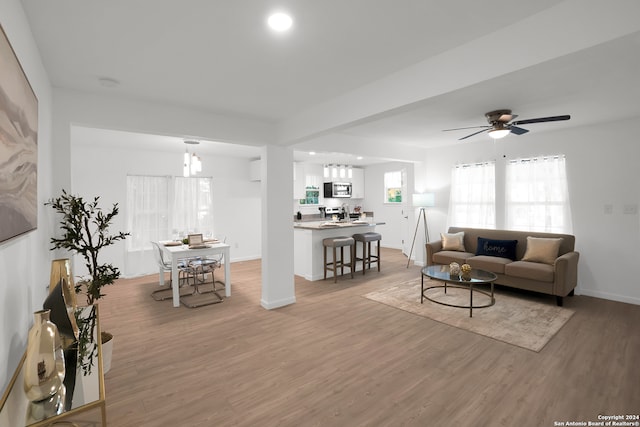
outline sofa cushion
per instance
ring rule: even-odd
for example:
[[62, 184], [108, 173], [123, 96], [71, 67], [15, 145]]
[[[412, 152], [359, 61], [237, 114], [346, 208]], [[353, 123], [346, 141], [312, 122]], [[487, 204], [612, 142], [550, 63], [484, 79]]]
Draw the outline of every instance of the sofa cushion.
[[477, 240], [477, 246], [476, 255], [482, 255], [506, 258], [512, 260], [516, 260], [516, 250], [517, 240], [501, 240], [478, 237]]
[[433, 262], [437, 264], [447, 265], [452, 262], [456, 262], [462, 265], [469, 258], [474, 256], [474, 254], [466, 252], [454, 251], [441, 251], [433, 254]]
[[467, 259], [467, 263], [473, 268], [487, 271], [500, 274], [505, 274], [505, 265], [513, 262], [512, 260], [507, 258], [501, 257], [481, 255], [477, 255]]
[[554, 267], [548, 264], [536, 262], [520, 261], [516, 261], [505, 265], [505, 274], [509, 276], [529, 279], [544, 282], [554, 282]]
[[459, 232], [457, 233], [441, 233], [442, 245], [442, 249], [445, 251], [456, 251], [465, 252], [464, 239], [464, 232]]
[[526, 261], [542, 263], [553, 265], [553, 264], [558, 256], [559, 249], [562, 242], [562, 238], [540, 238], [528, 236], [527, 239], [527, 245], [525, 253], [521, 261]]

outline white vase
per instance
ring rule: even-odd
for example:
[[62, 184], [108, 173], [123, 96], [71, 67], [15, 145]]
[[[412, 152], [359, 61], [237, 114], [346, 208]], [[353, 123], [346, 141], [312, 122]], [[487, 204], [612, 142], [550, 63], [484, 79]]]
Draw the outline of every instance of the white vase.
[[114, 339], [112, 335], [111, 338], [105, 342], [102, 343], [102, 350], [103, 370], [103, 374], [105, 374], [110, 370], [111, 366], [112, 357], [113, 349], [113, 343]]

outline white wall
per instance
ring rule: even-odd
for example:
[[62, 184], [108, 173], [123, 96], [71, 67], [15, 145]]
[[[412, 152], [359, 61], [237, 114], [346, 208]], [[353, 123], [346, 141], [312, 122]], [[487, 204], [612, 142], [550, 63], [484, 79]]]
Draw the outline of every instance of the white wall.
[[[94, 153], [86, 147], [81, 148], [86, 141], [73, 141], [72, 131], [75, 126], [125, 131], [244, 144], [257, 146], [273, 141], [275, 132], [271, 124], [249, 119], [230, 117], [198, 110], [140, 100], [117, 97], [117, 88], [113, 94], [106, 91], [100, 94], [55, 88], [53, 92], [53, 138], [54, 144], [53, 159], [56, 169], [52, 186], [53, 190], [57, 195], [63, 189], [79, 195], [90, 197], [98, 194], [107, 206], [116, 202], [125, 210], [126, 184], [126, 174], [147, 173], [158, 175], [182, 175], [180, 164], [175, 162], [176, 156], [154, 150], [131, 154], [132, 161], [126, 160], [130, 154], [115, 146], [96, 148]], [[259, 197], [259, 184], [249, 183], [248, 162], [240, 164], [213, 156], [209, 157], [203, 155], [203, 176], [212, 176], [220, 184], [213, 189], [221, 210], [213, 213], [221, 235], [226, 235], [232, 246], [232, 261], [258, 257], [261, 239], [259, 228], [239, 224], [238, 216], [255, 219], [259, 217], [259, 204], [254, 197]], [[111, 261], [122, 270], [123, 265], [124, 243], [119, 243], [105, 250], [105, 261]], [[124, 231], [124, 216], [122, 211], [114, 223], [113, 230]], [[83, 264], [75, 261], [74, 266], [77, 274], [82, 274]], [[246, 182], [239, 177], [246, 176]]]
[[[530, 134], [519, 136], [510, 136], [496, 142], [481, 138], [462, 144], [430, 150], [421, 175], [425, 185], [436, 192], [436, 207], [430, 210], [429, 222], [432, 239], [441, 232], [446, 231], [451, 167], [457, 163], [465, 163], [495, 159], [497, 165], [510, 159], [540, 155], [565, 154], [566, 158], [573, 223], [573, 232], [576, 237], [576, 250], [580, 252], [578, 285], [577, 293], [636, 304], [640, 304], [640, 289], [637, 285], [637, 265], [640, 260], [640, 221], [637, 208], [640, 203], [640, 169], [637, 164], [640, 157], [640, 145], [636, 142], [640, 131], [640, 122], [637, 118], [604, 125], [584, 127], [555, 132], [536, 132], [532, 125]], [[635, 214], [624, 214], [625, 205], [637, 209]], [[605, 205], [612, 205], [612, 214], [605, 214]]]
[[0, 349], [0, 389], [5, 389], [25, 350], [28, 331], [33, 322], [33, 312], [42, 308], [42, 302], [46, 296], [52, 255], [48, 249], [52, 226], [50, 215], [44, 204], [51, 196], [52, 165], [51, 153], [52, 99], [51, 86], [19, 0], [3, 0], [0, 4], [0, 22], [38, 99], [38, 221], [36, 230], [0, 244]]
[[273, 142], [275, 133], [273, 125], [255, 120], [224, 116], [199, 110], [140, 100], [121, 98], [117, 97], [117, 89], [114, 94], [106, 93], [98, 94], [55, 88], [53, 94], [54, 109], [53, 140], [55, 145], [54, 160], [59, 171], [54, 178], [53, 189], [57, 191], [70, 186], [71, 156], [71, 129], [73, 125], [115, 130], [198, 139], [258, 146]]
[[[71, 136], [71, 187], [73, 193], [89, 199], [99, 195], [101, 204], [105, 209], [118, 202], [120, 213], [114, 220], [111, 232], [126, 231], [126, 175], [182, 176], [182, 153], [128, 149], [110, 146], [94, 146], [85, 141], [78, 141], [72, 129]], [[249, 160], [236, 158], [200, 154], [204, 170], [198, 175], [213, 178], [214, 232], [216, 236], [226, 236], [227, 243], [231, 245], [231, 262], [259, 258], [261, 249], [260, 204], [260, 182], [249, 182]], [[104, 251], [102, 262], [111, 262], [125, 273], [125, 242], [119, 242]], [[148, 252], [145, 265], [149, 267], [148, 273], [153, 273], [157, 271], [152, 254]], [[76, 260], [74, 267], [76, 274], [84, 274], [83, 263]]]

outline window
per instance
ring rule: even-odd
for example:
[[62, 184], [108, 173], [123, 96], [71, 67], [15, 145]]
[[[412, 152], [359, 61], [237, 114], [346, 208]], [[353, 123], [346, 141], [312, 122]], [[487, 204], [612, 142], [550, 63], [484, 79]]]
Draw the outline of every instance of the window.
[[568, 188], [566, 175], [565, 156], [542, 157], [509, 161], [506, 167], [506, 215], [507, 229], [562, 233], [571, 233], [572, 229], [570, 203], [568, 197]]
[[403, 190], [402, 171], [396, 171], [392, 172], [385, 172], [384, 177], [385, 203], [402, 203], [403, 199]]
[[173, 234], [197, 232], [210, 237], [213, 235], [213, 209], [212, 186], [212, 179], [208, 178], [192, 177], [190, 178], [178, 177], [175, 180], [174, 190], [173, 217], [172, 226]]
[[495, 228], [496, 224], [495, 205], [495, 162], [488, 162], [484, 163], [457, 165], [452, 170], [451, 188], [448, 223], [453, 226], [481, 228]]
[[156, 241], [182, 237], [190, 233], [201, 233], [206, 236], [213, 236], [213, 217], [212, 178], [189, 177], [127, 176], [127, 201], [126, 212], [127, 230], [131, 235], [126, 241], [125, 277], [130, 277], [149, 273], [149, 265], [151, 265], [151, 241]]
[[143, 250], [150, 247], [150, 241], [166, 239], [169, 228], [169, 197], [171, 178], [155, 176], [127, 176], [127, 203], [126, 207], [127, 217], [127, 229], [131, 234], [127, 241], [127, 251]]

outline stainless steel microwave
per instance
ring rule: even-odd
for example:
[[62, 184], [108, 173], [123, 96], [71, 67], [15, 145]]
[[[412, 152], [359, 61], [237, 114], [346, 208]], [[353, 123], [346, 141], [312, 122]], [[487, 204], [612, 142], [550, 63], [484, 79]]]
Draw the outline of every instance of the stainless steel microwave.
[[352, 195], [352, 184], [343, 182], [324, 182], [324, 198], [350, 198]]

